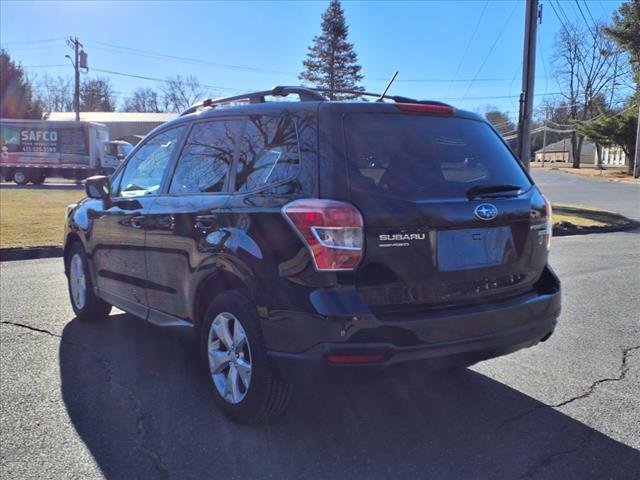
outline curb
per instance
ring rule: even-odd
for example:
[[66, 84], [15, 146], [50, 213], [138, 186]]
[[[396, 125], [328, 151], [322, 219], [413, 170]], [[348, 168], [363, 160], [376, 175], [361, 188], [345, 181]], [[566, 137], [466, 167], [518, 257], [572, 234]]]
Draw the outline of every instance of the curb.
[[632, 230], [640, 227], [640, 222], [638, 222], [631, 220], [628, 224], [619, 226], [605, 227], [593, 227], [581, 229], [565, 230], [561, 230], [553, 229], [553, 237], [557, 237], [570, 236], [591, 234], [604, 233], [611, 233]]
[[[557, 168], [550, 168], [549, 171], [555, 171], [578, 177], [603, 181], [635, 185], [639, 185], [640, 183], [637, 179], [631, 178], [610, 178], [594, 175], [584, 175], [570, 171], [565, 170]], [[542, 170], [546, 170], [546, 167], [536, 167]]]
[[22, 260], [38, 259], [62, 257], [63, 251], [62, 247], [35, 247], [33, 248], [4, 248], [0, 249], [0, 262]]

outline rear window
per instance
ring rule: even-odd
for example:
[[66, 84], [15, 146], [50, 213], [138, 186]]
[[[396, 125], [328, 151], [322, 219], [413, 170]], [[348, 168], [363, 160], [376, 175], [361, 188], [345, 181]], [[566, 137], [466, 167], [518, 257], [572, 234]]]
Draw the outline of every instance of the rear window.
[[476, 185], [510, 184], [528, 188], [531, 184], [512, 154], [490, 127], [482, 122], [467, 119], [403, 114], [349, 114], [344, 120], [347, 155], [349, 160], [349, 178], [352, 189], [407, 199], [429, 199], [463, 197], [470, 188]]

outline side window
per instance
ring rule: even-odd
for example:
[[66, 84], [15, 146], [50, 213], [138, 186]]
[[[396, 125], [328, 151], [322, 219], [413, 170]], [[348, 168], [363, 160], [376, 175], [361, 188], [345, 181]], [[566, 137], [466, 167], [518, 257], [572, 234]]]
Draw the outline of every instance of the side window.
[[117, 173], [117, 175], [115, 172], [110, 176], [111, 192], [115, 193], [118, 192], [121, 180], [123, 176], [124, 170], [125, 169], [120, 169]]
[[133, 197], [153, 194], [157, 194], [160, 188], [165, 171], [186, 127], [179, 127], [157, 135], [145, 143], [128, 161], [120, 182], [120, 197]]
[[223, 191], [225, 183], [234, 154], [237, 140], [242, 120], [218, 120], [209, 122], [196, 123], [193, 128], [186, 143], [172, 179], [170, 190], [171, 194], [208, 192], [213, 193]]
[[236, 191], [241, 192], [248, 192], [281, 182], [290, 178], [297, 174], [300, 164], [300, 158], [297, 127], [293, 120], [287, 116], [276, 117], [270, 116], [250, 116], [248, 121], [243, 138], [236, 171]]

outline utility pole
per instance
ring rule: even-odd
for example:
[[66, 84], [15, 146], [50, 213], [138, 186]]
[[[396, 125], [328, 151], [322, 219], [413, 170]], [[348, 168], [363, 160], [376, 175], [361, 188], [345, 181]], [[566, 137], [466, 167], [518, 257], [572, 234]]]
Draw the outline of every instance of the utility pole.
[[531, 120], [533, 108], [535, 68], [536, 36], [538, 19], [541, 18], [541, 11], [539, 11], [538, 0], [526, 0], [525, 32], [523, 59], [522, 90], [520, 97], [519, 122], [518, 125], [518, 156], [528, 170], [530, 167], [531, 145]]
[[545, 116], [543, 128], [543, 136], [542, 157], [542, 167], [544, 167], [546, 155], [546, 145], [547, 129], [548, 113], [548, 109], [545, 109]]
[[80, 49], [82, 46], [77, 37], [69, 37], [68, 42], [67, 40], [68, 45], [74, 49], [74, 60], [68, 55], [65, 57], [70, 59], [75, 71], [75, 78], [74, 101], [75, 120], [78, 121], [80, 120], [80, 61], [79, 63], [80, 55]]
[[640, 148], [640, 104], [638, 107], [638, 118], [636, 136], [635, 148], [634, 159], [634, 165], [633, 174], [634, 178], [640, 178], [640, 152], [639, 154]]

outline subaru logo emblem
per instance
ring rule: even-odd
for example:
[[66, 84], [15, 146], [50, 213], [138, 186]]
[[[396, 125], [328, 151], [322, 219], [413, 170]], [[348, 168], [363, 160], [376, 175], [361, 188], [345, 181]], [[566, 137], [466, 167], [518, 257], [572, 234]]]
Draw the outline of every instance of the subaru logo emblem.
[[477, 206], [474, 211], [476, 217], [482, 220], [491, 220], [497, 217], [498, 213], [498, 209], [494, 204], [484, 203]]

